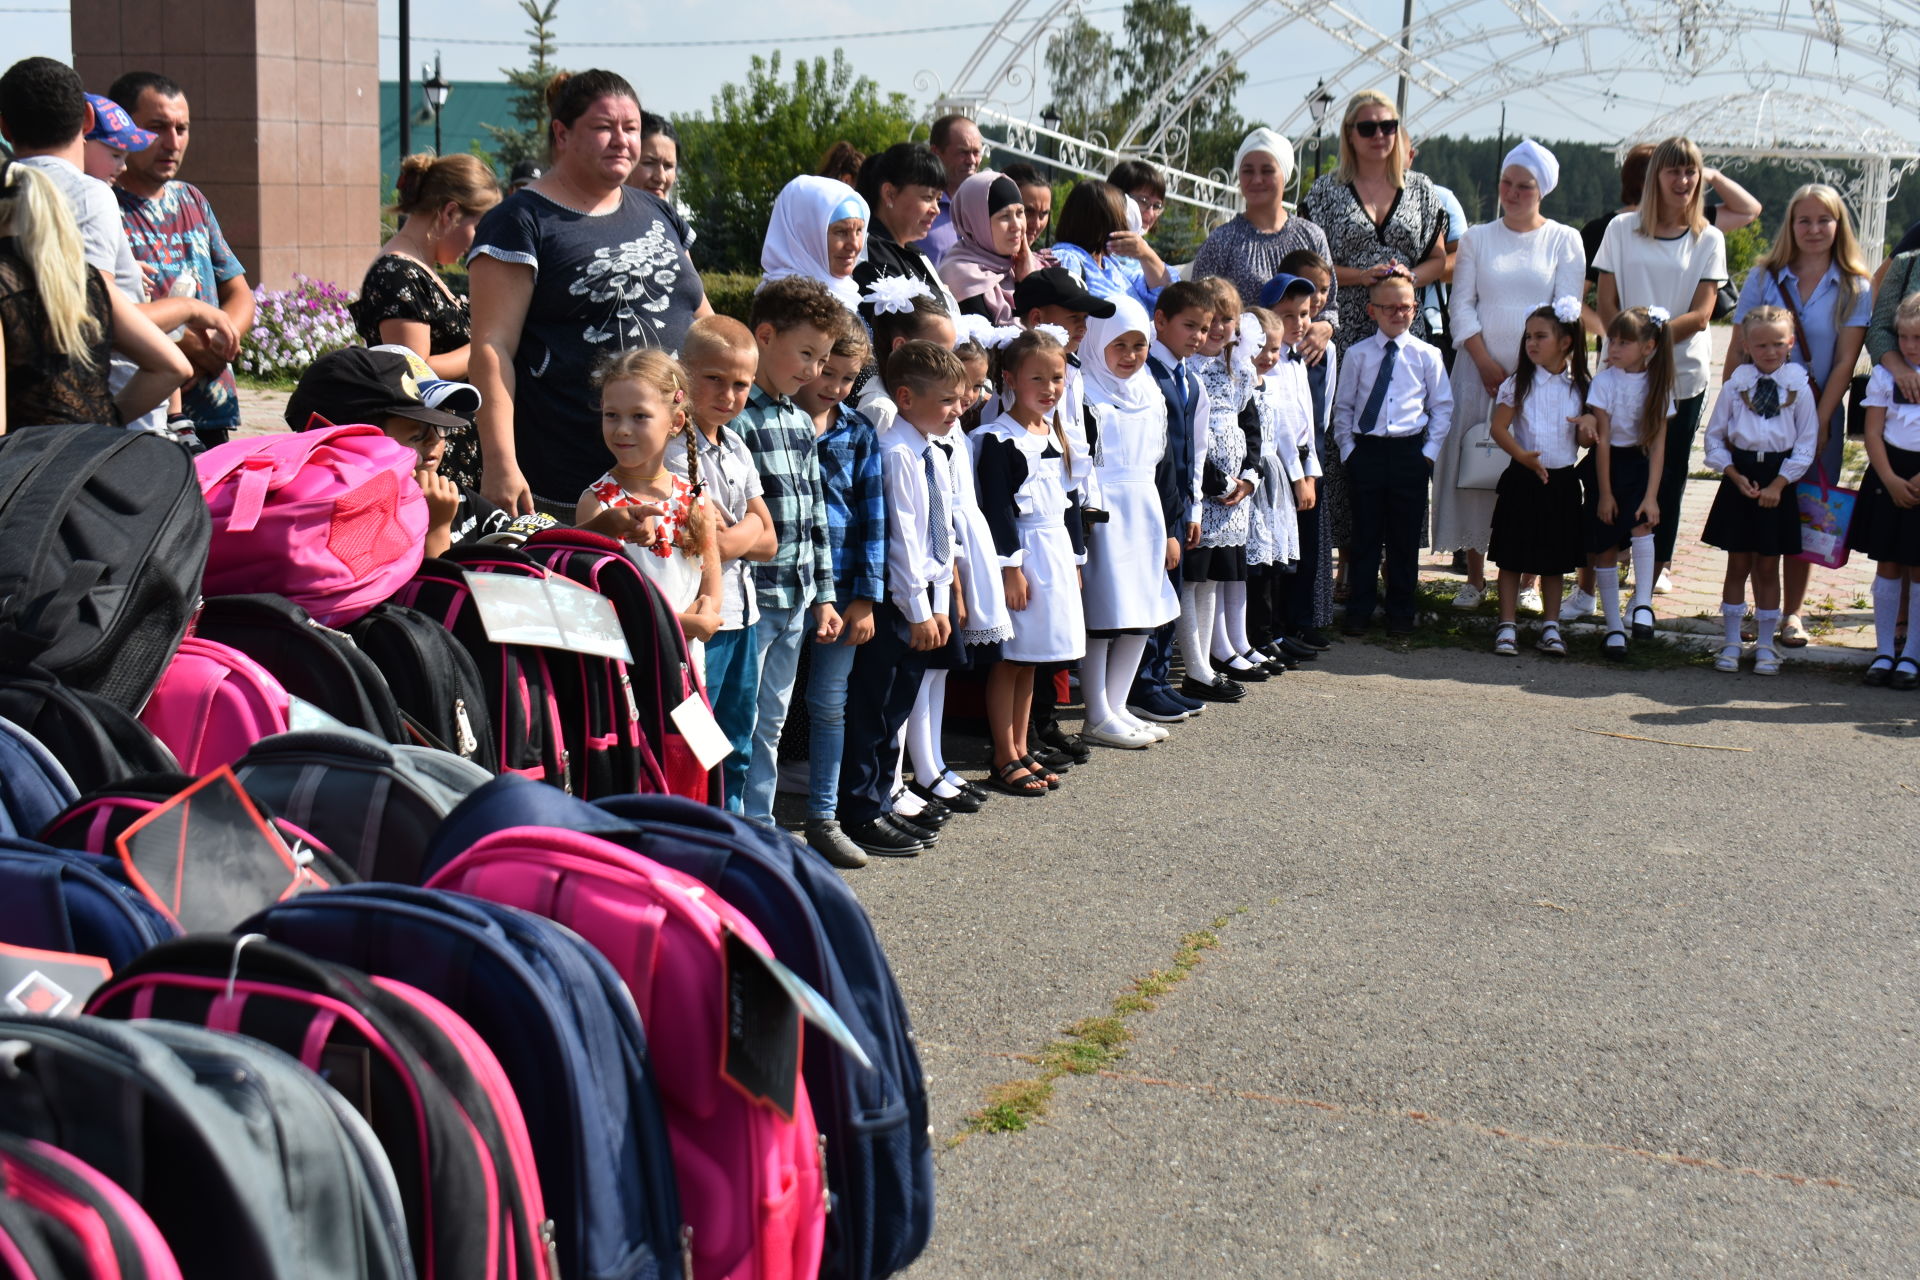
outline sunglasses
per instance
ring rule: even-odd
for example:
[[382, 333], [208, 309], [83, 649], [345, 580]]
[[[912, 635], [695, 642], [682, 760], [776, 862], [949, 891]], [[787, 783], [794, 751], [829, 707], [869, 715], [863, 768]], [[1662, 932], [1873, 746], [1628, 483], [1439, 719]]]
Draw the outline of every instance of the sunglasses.
[[1371, 138], [1378, 134], [1391, 138], [1399, 132], [1400, 121], [1396, 119], [1383, 119], [1381, 120], [1363, 120], [1355, 123], [1354, 130], [1360, 137]]

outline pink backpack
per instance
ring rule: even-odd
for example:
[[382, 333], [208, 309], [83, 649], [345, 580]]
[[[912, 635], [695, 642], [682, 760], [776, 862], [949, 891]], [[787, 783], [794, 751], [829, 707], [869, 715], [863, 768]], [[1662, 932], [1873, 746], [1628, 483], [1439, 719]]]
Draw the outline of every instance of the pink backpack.
[[359, 618], [410, 579], [423, 560], [427, 505], [413, 477], [419, 455], [370, 426], [317, 426], [309, 431], [239, 439], [204, 452], [196, 461], [201, 487], [212, 515], [213, 531], [203, 589], [208, 596], [272, 591], [302, 605], [320, 624], [338, 628]]
[[141, 721], [174, 753], [183, 771], [198, 777], [223, 764], [235, 764], [257, 741], [289, 730], [289, 693], [272, 674], [244, 653], [219, 642], [189, 636], [183, 641], [141, 713]]
[[791, 1120], [764, 1101], [752, 1099], [722, 1072], [729, 1008], [724, 945], [728, 931], [764, 954], [772, 954], [757, 928], [705, 884], [627, 849], [585, 834], [548, 828], [518, 827], [491, 834], [448, 863], [429, 881], [429, 887], [458, 891], [531, 911], [575, 930], [605, 955], [630, 988], [651, 1044], [650, 1059], [667, 1117], [696, 1280], [797, 1280], [817, 1274], [823, 1242], [825, 1209], [823, 1154], [804, 1083], [796, 1077]]

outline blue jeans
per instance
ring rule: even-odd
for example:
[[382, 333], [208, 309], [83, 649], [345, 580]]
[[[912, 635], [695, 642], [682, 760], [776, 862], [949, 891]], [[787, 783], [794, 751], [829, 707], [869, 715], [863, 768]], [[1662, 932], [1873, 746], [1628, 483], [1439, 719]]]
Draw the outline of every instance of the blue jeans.
[[812, 643], [807, 703], [809, 719], [809, 818], [828, 819], [835, 817], [840, 769], [845, 733], [845, 714], [849, 679], [859, 647], [838, 642], [831, 644]]
[[744, 794], [753, 747], [757, 695], [760, 683], [759, 658], [754, 626], [716, 632], [705, 646], [706, 687], [715, 719], [733, 748], [722, 764], [727, 812], [744, 813]]
[[742, 797], [745, 816], [771, 822], [778, 777], [778, 747], [796, 677], [798, 658], [809, 629], [809, 607], [763, 608], [754, 632], [760, 672], [750, 764]]

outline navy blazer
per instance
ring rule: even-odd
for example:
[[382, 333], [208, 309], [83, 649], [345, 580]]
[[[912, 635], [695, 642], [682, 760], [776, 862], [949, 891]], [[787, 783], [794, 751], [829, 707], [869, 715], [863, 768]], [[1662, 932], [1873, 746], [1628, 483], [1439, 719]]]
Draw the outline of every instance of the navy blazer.
[[1198, 398], [1206, 393], [1198, 378], [1189, 373], [1192, 397], [1183, 411], [1175, 386], [1173, 371], [1156, 357], [1148, 356], [1148, 366], [1168, 405], [1168, 444], [1156, 469], [1156, 486], [1159, 492], [1168, 536], [1183, 541], [1189, 512], [1200, 496], [1192, 492], [1194, 463], [1193, 428]]

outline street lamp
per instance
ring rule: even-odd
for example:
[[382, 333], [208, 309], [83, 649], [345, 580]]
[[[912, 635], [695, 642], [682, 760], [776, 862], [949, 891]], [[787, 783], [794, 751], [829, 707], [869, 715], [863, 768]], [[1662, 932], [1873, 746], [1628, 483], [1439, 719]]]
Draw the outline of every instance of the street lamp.
[[441, 113], [453, 86], [442, 76], [439, 52], [436, 52], [435, 61], [431, 69], [422, 65], [422, 86], [426, 99], [434, 117], [435, 137], [435, 155], [441, 155], [442, 148]]
[[[1335, 99], [1326, 89], [1323, 80], [1317, 80], [1314, 90], [1308, 95], [1307, 105], [1314, 128], [1311, 146], [1314, 157], [1314, 174], [1316, 181], [1320, 173], [1320, 158], [1322, 130], [1326, 116]], [[1296, 173], [1296, 206], [1301, 199], [1303, 174]]]
[[[1049, 104], [1042, 112], [1041, 121], [1043, 128], [1051, 134], [1057, 134], [1063, 122], [1061, 117], [1053, 105]], [[1058, 139], [1048, 139], [1052, 149], [1051, 153], [1057, 160], [1058, 154]], [[1049, 178], [1057, 176], [1054, 165], [1049, 163]]]

